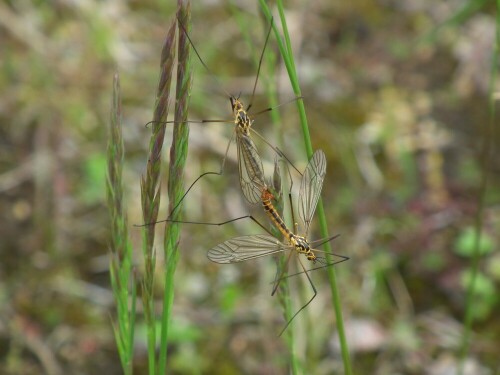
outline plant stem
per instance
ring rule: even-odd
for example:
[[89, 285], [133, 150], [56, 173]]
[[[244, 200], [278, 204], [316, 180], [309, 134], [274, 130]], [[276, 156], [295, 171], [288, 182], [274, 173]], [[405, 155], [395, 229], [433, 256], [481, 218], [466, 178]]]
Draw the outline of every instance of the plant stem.
[[468, 281], [466, 295], [464, 325], [465, 327], [460, 350], [460, 365], [458, 373], [463, 375], [464, 371], [465, 361], [470, 348], [470, 339], [473, 321], [474, 321], [474, 299], [476, 296], [476, 283], [479, 270], [481, 253], [480, 252], [481, 235], [483, 227], [483, 217], [489, 176], [492, 166], [492, 159], [493, 141], [496, 137], [495, 120], [496, 116], [495, 105], [495, 90], [498, 74], [498, 63], [500, 59], [500, 0], [497, 0], [496, 28], [495, 39], [491, 63], [491, 75], [489, 83], [489, 96], [490, 100], [488, 104], [489, 110], [490, 120], [484, 132], [484, 137], [481, 152], [480, 162], [482, 171], [480, 186], [478, 196], [477, 209], [475, 217], [475, 227], [474, 250], [471, 267], [472, 271], [471, 277]]
[[[265, 73], [265, 77], [260, 78], [259, 82], [264, 85], [268, 100], [269, 108], [277, 107], [279, 104], [275, 79], [276, 73], [274, 68], [276, 64], [277, 58], [276, 54], [272, 52], [268, 46], [263, 46], [266, 50], [263, 63], [267, 69], [260, 69], [261, 74]], [[289, 322], [293, 317], [289, 288], [289, 280], [286, 276], [286, 272], [282, 274], [279, 286], [278, 299], [281, 306], [285, 322]], [[249, 31], [248, 24], [244, 19], [239, 8], [231, 1], [232, 8], [232, 12], [235, 17], [249, 49], [251, 50], [254, 58], [254, 64], [257, 71], [258, 69], [259, 57], [261, 52], [257, 52], [253, 45]], [[284, 333], [290, 356], [291, 372], [295, 375], [299, 373], [299, 359], [295, 353], [294, 336], [294, 325], [290, 325]], [[278, 140], [277, 144], [280, 149], [283, 149], [283, 141], [282, 120], [278, 110], [273, 110], [270, 114], [275, 136]], [[277, 197], [282, 197], [281, 188], [280, 191], [273, 191], [273, 194], [277, 199], [275, 203], [275, 208], [283, 218], [283, 199]], [[284, 269], [287, 256], [283, 255], [276, 257], [277, 275]], [[282, 235], [274, 225], [270, 225], [270, 230], [276, 238], [282, 239]], [[276, 178], [281, 179], [281, 173], [277, 167], [278, 170], [275, 169]], [[267, 33], [270, 24], [265, 19], [267, 26], [265, 29]]]
[[[285, 45], [274, 22], [273, 27], [281, 54], [283, 58], [290, 80], [294, 93], [298, 98], [297, 103], [304, 143], [308, 158], [312, 156], [313, 152], [305, 110], [301, 92], [297, 77], [291, 44], [285, 17], [283, 4], [282, 0], [277, 0], [278, 11], [282, 25], [285, 42]], [[335, 267], [327, 267], [333, 305], [335, 310], [337, 327], [339, 336], [344, 366], [344, 374], [349, 375], [352, 373], [350, 358], [344, 327], [341, 307], [340, 298], [336, 281]], [[317, 210], [320, 226], [322, 236], [325, 238], [329, 237], [325, 214], [321, 198]], [[265, 15], [271, 21], [272, 15], [267, 3], [265, 0], [259, 0]], [[331, 253], [330, 243], [326, 243], [327, 261], [331, 263], [331, 256], [327, 253]]]

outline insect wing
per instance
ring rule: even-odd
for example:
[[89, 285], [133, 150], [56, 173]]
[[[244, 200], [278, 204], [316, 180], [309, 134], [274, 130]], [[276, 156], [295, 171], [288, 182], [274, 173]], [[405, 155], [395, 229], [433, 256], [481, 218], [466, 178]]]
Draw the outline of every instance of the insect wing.
[[299, 213], [304, 225], [306, 236], [308, 232], [310, 224], [320, 197], [324, 178], [326, 174], [326, 158], [324, 152], [321, 150], [317, 150], [310, 159], [303, 175], [299, 192]]
[[265, 256], [292, 249], [291, 247], [280, 242], [275, 238], [269, 235], [251, 235], [238, 237], [228, 240], [216, 246], [209, 250], [207, 255], [210, 260], [214, 262], [223, 264], [240, 262]]
[[239, 171], [240, 183], [243, 194], [249, 203], [255, 204], [260, 202], [261, 192], [266, 185], [264, 175], [262, 163], [256, 147], [250, 136], [237, 132], [237, 140]]

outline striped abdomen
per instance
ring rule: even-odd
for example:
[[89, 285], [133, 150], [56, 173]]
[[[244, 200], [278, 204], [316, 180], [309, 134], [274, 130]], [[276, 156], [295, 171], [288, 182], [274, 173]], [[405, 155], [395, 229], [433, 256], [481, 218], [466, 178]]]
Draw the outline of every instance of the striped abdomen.
[[315, 262], [316, 258], [315, 254], [312, 252], [310, 247], [307, 241], [304, 237], [296, 235], [289, 230], [281, 217], [274, 207], [271, 201], [273, 199], [273, 195], [265, 188], [262, 192], [261, 200], [265, 211], [273, 223], [288, 241], [295, 249], [298, 253], [302, 253], [306, 256], [308, 260]]

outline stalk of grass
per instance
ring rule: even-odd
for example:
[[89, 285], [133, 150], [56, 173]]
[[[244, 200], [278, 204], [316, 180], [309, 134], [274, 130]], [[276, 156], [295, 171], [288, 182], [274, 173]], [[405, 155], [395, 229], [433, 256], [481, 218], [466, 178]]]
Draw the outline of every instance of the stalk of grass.
[[[192, 78], [190, 59], [190, 44], [185, 33], [179, 26], [177, 79], [176, 88], [176, 101], [172, 143], [170, 150], [170, 159], [168, 184], [169, 206], [168, 212], [172, 212], [170, 218], [174, 221], [180, 221], [180, 209], [173, 211], [184, 194], [183, 179], [188, 148], [189, 126], [186, 124]], [[161, 335], [160, 346], [159, 368], [158, 373], [165, 374], [167, 357], [167, 340], [174, 296], [174, 276], [179, 257], [179, 250], [180, 224], [176, 222], [166, 222], [164, 240], [165, 259], [166, 263]], [[190, 2], [178, 0], [177, 18], [189, 33], [190, 27]]]
[[[277, 6], [283, 31], [284, 43], [275, 23], [273, 23], [273, 28], [278, 44], [279, 49], [284, 61], [294, 93], [298, 97], [302, 97], [301, 92], [296, 71], [291, 44], [285, 17], [283, 4], [282, 0], [277, 0]], [[347, 341], [345, 335], [340, 298], [336, 280], [335, 267], [327, 267], [329, 281], [333, 306], [335, 310], [337, 327], [339, 336], [344, 368], [344, 373], [348, 375], [352, 373], [352, 369]], [[312, 156], [313, 152], [303, 99], [298, 99], [297, 104], [304, 142], [308, 158]], [[325, 214], [321, 198], [317, 209], [322, 237], [329, 238]], [[272, 15], [266, 0], [259, 0], [263, 11], [268, 20], [271, 21]], [[331, 245], [325, 244], [327, 252], [331, 252]], [[331, 257], [327, 254], [327, 261], [331, 262]]]
[[[275, 68], [277, 60], [276, 56], [268, 50], [265, 56], [265, 67], [268, 69], [260, 71], [266, 71], [266, 77], [262, 80], [268, 100], [269, 105], [271, 108], [279, 106], [276, 82], [273, 78], [276, 74]], [[288, 273], [286, 270], [281, 276], [283, 280], [280, 280], [279, 289], [277, 296], [282, 310], [283, 317], [285, 322], [289, 322], [292, 318], [294, 313], [290, 295], [290, 279], [286, 277]], [[301, 373], [300, 369], [302, 368], [299, 357], [296, 352], [295, 343], [295, 336], [296, 326], [292, 324], [288, 326], [283, 334], [289, 353], [289, 358], [291, 373], [294, 375]], [[275, 167], [273, 179], [274, 190], [273, 193], [277, 199], [275, 206], [281, 217], [284, 217], [284, 205], [281, 185], [282, 176], [288, 176], [285, 172], [281, 173], [278, 163]], [[279, 111], [275, 110], [270, 112], [272, 124], [279, 149], [283, 149], [283, 132], [282, 119]], [[276, 258], [277, 271], [285, 270], [288, 254], [282, 254]], [[272, 233], [278, 238], [283, 239], [281, 234], [274, 225], [270, 225]]]
[[111, 240], [110, 249], [111, 253], [110, 264], [110, 277], [117, 308], [117, 322], [113, 325], [115, 338], [122, 367], [125, 375], [131, 375], [133, 371], [133, 344], [134, 340], [136, 289], [134, 280], [131, 273], [132, 269], [132, 248], [128, 235], [126, 215], [124, 211], [122, 173], [124, 153], [121, 122], [121, 102], [119, 76], [115, 74], [113, 84], [113, 102], [110, 120], [110, 133], [107, 151], [107, 162], [108, 166], [107, 179], [107, 196], [111, 222]]
[[[270, 107], [277, 107], [279, 104], [276, 81], [271, 77], [276, 77], [276, 72], [275, 70], [277, 59], [275, 55], [271, 53], [267, 53], [265, 57], [265, 65], [267, 68], [267, 79], [264, 80], [264, 85]], [[294, 314], [290, 296], [290, 280], [287, 276], [287, 272], [282, 275], [283, 278], [280, 283], [278, 296], [285, 322], [289, 322], [292, 318]], [[295, 337], [296, 325], [290, 324], [283, 334], [289, 351], [291, 372], [295, 375], [302, 373], [300, 370], [302, 368], [299, 357], [296, 352], [295, 343]], [[282, 118], [279, 111], [275, 110], [270, 113], [276, 140], [280, 149], [284, 149]], [[282, 198], [277, 201], [276, 207], [281, 216], [284, 217], [284, 206], [282, 190], [277, 188], [276, 182], [274, 184], [278, 194], [274, 196]], [[287, 254], [282, 254], [277, 259], [277, 270], [283, 270], [286, 266]], [[281, 182], [282, 177], [289, 177], [286, 173], [275, 169], [274, 180], [275, 181], [279, 178]], [[272, 226], [276, 236], [282, 236], [276, 228]], [[279, 186], [283, 186], [280, 182]]]
[[[276, 54], [268, 52], [265, 56], [266, 78], [262, 80], [268, 100], [269, 106], [272, 108], [279, 106], [276, 81], [273, 77], [277, 77], [275, 68], [277, 61]], [[292, 318], [294, 313], [290, 295], [290, 288], [289, 284], [290, 280], [285, 272], [279, 286], [278, 299], [281, 306], [283, 317], [285, 322], [289, 322]], [[294, 375], [301, 373], [300, 369], [302, 368], [299, 357], [296, 352], [295, 343], [295, 339], [296, 325], [290, 324], [283, 334], [289, 353], [289, 358], [291, 373]], [[271, 119], [276, 140], [280, 149], [284, 149], [282, 118], [278, 109], [270, 112]], [[281, 198], [276, 203], [276, 207], [281, 216], [284, 217], [284, 208], [283, 195], [281, 189], [278, 189], [275, 182], [276, 196]], [[281, 254], [277, 259], [277, 270], [283, 270], [286, 266], [287, 254]], [[274, 180], [289, 176], [283, 171], [275, 170], [274, 176]], [[271, 226], [274, 234], [281, 237], [281, 233], [273, 226]]]
[[[286, 271], [288, 254], [282, 254], [276, 258], [277, 270], [277, 276], [282, 278], [279, 282], [278, 300], [281, 306], [284, 319], [286, 323], [290, 322], [294, 315], [290, 295], [289, 277], [287, 279], [288, 271], [287, 269]], [[283, 333], [290, 357], [290, 365], [292, 374], [295, 375], [302, 373], [300, 360], [296, 352], [295, 343], [295, 324], [290, 324]], [[282, 194], [278, 194], [279, 198], [276, 203], [276, 209], [283, 218], [283, 209], [284, 207]], [[276, 227], [270, 225], [273, 235], [283, 240], [282, 236]], [[280, 273], [283, 269], [284, 273]]]
[[170, 87], [175, 54], [174, 44], [175, 40], [175, 22], [173, 22], [168, 33], [163, 47], [160, 66], [160, 76], [153, 118], [146, 175], [141, 177], [141, 198], [144, 223], [152, 223], [143, 227], [143, 252], [145, 264], [144, 278], [142, 284], [144, 312], [147, 329], [148, 353], [148, 362], [149, 374], [155, 374], [156, 368], [156, 322], [154, 310], [154, 297], [153, 292], [156, 257], [154, 249], [155, 225], [157, 219], [160, 201], [160, 183], [161, 155], [165, 132], [165, 122], [167, 118]]
[[489, 4], [489, 0], [472, 0], [464, 3], [462, 7], [452, 14], [452, 16], [447, 19], [422, 37], [420, 40], [422, 42], [431, 43], [435, 43], [435, 42], [440, 31], [445, 29], [449, 27], [457, 27], [461, 25], [467, 21], [471, 16], [479, 12]]
[[[264, 58], [263, 66], [259, 72], [266, 77], [259, 77], [260, 83], [264, 85], [270, 108], [278, 107], [279, 103], [277, 93], [275, 68], [277, 59], [275, 54], [267, 48]], [[242, 15], [238, 7], [231, 1], [231, 8], [249, 49], [251, 50], [254, 58], [254, 64], [257, 70], [260, 54], [254, 46], [249, 30], [249, 24]], [[278, 299], [281, 306], [285, 322], [289, 322], [293, 316], [289, 285], [289, 280], [284, 273], [279, 286]], [[290, 325], [284, 333], [285, 340], [287, 344], [290, 355], [291, 370], [294, 375], [299, 373], [300, 365], [299, 359], [295, 351], [294, 339], [295, 325]], [[281, 174], [278, 163], [274, 172], [275, 190], [273, 194], [277, 199], [274, 206], [283, 218], [283, 208], [284, 208], [281, 189]], [[274, 138], [278, 140], [277, 146], [283, 150], [283, 141], [282, 120], [278, 109], [270, 112], [271, 120], [275, 134]], [[277, 271], [280, 271], [285, 267], [286, 255], [284, 254], [276, 258]], [[282, 239], [282, 235], [273, 224], [268, 227], [275, 237]], [[270, 24], [265, 23], [264, 28], [267, 31]], [[277, 182], [278, 178], [280, 180], [279, 187]], [[266, 69], [262, 69], [265, 65]]]
[[486, 194], [490, 172], [492, 167], [492, 162], [493, 140], [496, 139], [496, 109], [495, 105], [498, 100], [495, 90], [498, 77], [498, 69], [500, 58], [500, 0], [497, 0], [496, 29], [491, 65], [491, 77], [489, 83], [489, 108], [490, 120], [484, 132], [483, 144], [481, 149], [480, 164], [482, 168], [480, 187], [478, 195], [477, 210], [475, 217], [475, 229], [474, 250], [471, 269], [471, 277], [467, 286], [465, 308], [464, 323], [465, 327], [460, 350], [460, 360], [459, 375], [464, 373], [465, 360], [470, 349], [470, 341], [472, 326], [474, 319], [474, 300], [476, 296], [476, 286], [477, 276], [479, 272], [481, 252], [480, 250], [481, 236], [483, 225], [483, 215], [484, 211]]

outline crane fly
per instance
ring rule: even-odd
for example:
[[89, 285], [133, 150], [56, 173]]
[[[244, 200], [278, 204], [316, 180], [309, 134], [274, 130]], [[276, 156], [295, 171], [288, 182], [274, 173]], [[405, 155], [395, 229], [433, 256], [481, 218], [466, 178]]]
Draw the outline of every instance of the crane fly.
[[[210, 174], [222, 175], [224, 169], [228, 151], [233, 137], [237, 145], [237, 154], [240, 185], [244, 196], [249, 203], [254, 204], [259, 203], [260, 199], [260, 191], [258, 186], [253, 183], [252, 176], [256, 176], [260, 180], [264, 180], [262, 164], [260, 158], [252, 158], [252, 154], [258, 154], [257, 149], [251, 137], [251, 131], [267, 143], [268, 143], [263, 137], [252, 128], [254, 120], [248, 113], [251, 107], [254, 98], [265, 50], [269, 40], [272, 28], [272, 23], [267, 33], [263, 49], [260, 56], [257, 71], [256, 78], [253, 87], [250, 103], [246, 108], [239, 96], [226, 93], [229, 98], [233, 114], [235, 127], [233, 136], [228, 144], [219, 173], [213, 172], [207, 172], [198, 177], [188, 189], [185, 194], [185, 196], [198, 180], [204, 176]], [[178, 23], [185, 34], [199, 60], [205, 69], [216, 79], [201, 57], [181, 22]], [[225, 120], [203, 120], [200, 122], [225, 122]], [[271, 110], [271, 107], [255, 114], [256, 115]], [[252, 171], [248, 171], [246, 167], [257, 167]], [[283, 154], [274, 147], [270, 145], [278, 154]]]
[[[326, 171], [326, 160], [324, 152], [318, 149], [313, 155], [308, 164], [302, 177], [299, 193], [299, 215], [303, 228], [303, 235], [292, 232], [286, 225], [272, 203], [273, 195], [265, 186], [261, 192], [261, 202], [267, 215], [286, 240], [282, 242], [273, 236], [264, 234], [241, 236], [226, 241], [209, 250], [207, 256], [211, 261], [222, 264], [236, 263], [280, 253], [288, 252], [287, 265], [292, 254], [296, 254], [300, 265], [308, 280], [313, 290], [313, 295], [293, 316], [286, 324], [280, 334], [281, 335], [288, 326], [299, 313], [313, 301], [318, 293], [308, 273], [312, 270], [307, 270], [300, 258], [301, 253], [312, 264], [321, 263], [320, 268], [330, 266], [348, 259], [347, 257], [337, 256], [343, 259], [329, 264], [324, 257], [317, 256], [316, 252], [326, 253], [313, 247], [319, 246], [337, 237], [333, 236], [327, 239], [317, 240], [309, 242], [308, 237], [310, 226], [320, 195]], [[272, 296], [276, 292], [280, 279], [279, 277], [273, 289]]]
[[[277, 148], [273, 146], [261, 135], [252, 128], [255, 116], [272, 110], [276, 108], [267, 108], [251, 115], [247, 112], [250, 110], [254, 98], [265, 50], [270, 37], [272, 26], [272, 22], [267, 33], [264, 46], [259, 59], [256, 78], [253, 87], [250, 103], [246, 108], [239, 96], [232, 95], [223, 90], [229, 98], [233, 114], [233, 120], [211, 120], [187, 121], [193, 123], [231, 122], [235, 124], [234, 132], [227, 146], [219, 172], [206, 172], [200, 175], [188, 188], [169, 214], [168, 218], [172, 217], [173, 214], [181, 204], [189, 192], [200, 179], [208, 175], [223, 175], [228, 152], [234, 137], [237, 145], [237, 155], [240, 185], [244, 196], [247, 201], [252, 204], [256, 204], [260, 202], [260, 197], [263, 186], [260, 182], [264, 181], [264, 176], [262, 163], [258, 155], [257, 147], [251, 137], [251, 133], [255, 134], [274, 150], [277, 154], [289, 161], [287, 157]], [[222, 88], [222, 86], [205, 63], [201, 57], [182, 22], [178, 20], [179, 27], [186, 36], [201, 64], [210, 74]], [[289, 164], [294, 168], [292, 163]], [[299, 99], [295, 98], [291, 101]]]

